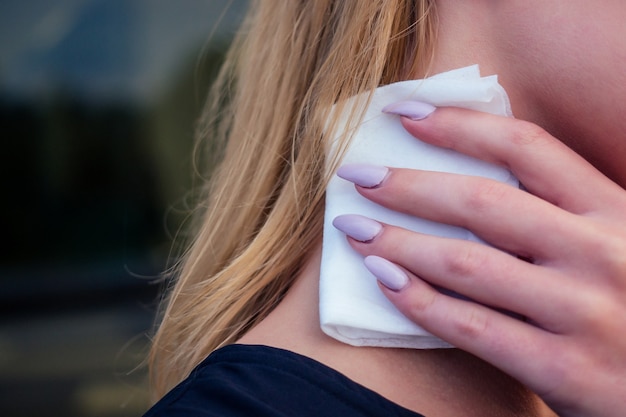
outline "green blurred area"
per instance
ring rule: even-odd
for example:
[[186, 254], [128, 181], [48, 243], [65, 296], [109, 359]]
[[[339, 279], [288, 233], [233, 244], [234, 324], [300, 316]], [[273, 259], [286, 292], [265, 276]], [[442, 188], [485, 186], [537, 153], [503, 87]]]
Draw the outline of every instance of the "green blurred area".
[[11, 244], [0, 253], [0, 262], [9, 267], [26, 263], [62, 263], [131, 255], [149, 248], [157, 249], [176, 232], [176, 227], [187, 208], [185, 199], [191, 185], [192, 173], [192, 141], [195, 122], [203, 103], [207, 87], [222, 57], [225, 41], [215, 42], [204, 52], [200, 68], [195, 56], [187, 57], [184, 67], [178, 72], [165, 92], [147, 105], [118, 101], [101, 103], [83, 100], [66, 91], [57, 91], [40, 102], [13, 100], [0, 102], [0, 136], [4, 138], [0, 163], [5, 171], [3, 212], [6, 222], [4, 235]]
[[145, 359], [161, 284], [159, 278], [176, 253], [176, 243], [185, 235], [185, 222], [192, 205], [191, 189], [199, 182], [193, 175], [192, 151], [195, 126], [209, 87], [246, 5], [244, 0], [183, 0], [175, 2], [156, 2], [149, 0], [64, 0], [23, 2], [10, 0], [0, 4], [0, 175], [3, 190], [2, 219], [4, 243], [0, 256], [0, 415], [4, 417], [41, 416], [92, 416], [117, 417], [141, 415], [148, 406]]

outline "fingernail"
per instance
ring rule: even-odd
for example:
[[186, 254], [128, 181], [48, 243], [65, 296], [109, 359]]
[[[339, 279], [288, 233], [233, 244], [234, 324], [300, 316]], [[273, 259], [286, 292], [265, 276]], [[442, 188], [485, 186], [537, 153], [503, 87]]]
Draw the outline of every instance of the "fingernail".
[[399, 102], [393, 103], [386, 106], [382, 109], [382, 113], [393, 114], [406, 117], [412, 120], [422, 120], [429, 116], [436, 108], [430, 104], [418, 101], [401, 101]]
[[381, 231], [383, 226], [378, 222], [364, 216], [351, 214], [337, 216], [333, 221], [333, 226], [344, 233], [357, 241], [366, 242], [373, 240]]
[[364, 263], [367, 268], [384, 286], [393, 291], [400, 291], [408, 285], [409, 279], [407, 275], [403, 270], [393, 263], [383, 258], [376, 256], [368, 256], [364, 259]]
[[366, 164], [347, 164], [342, 166], [338, 169], [337, 174], [339, 177], [354, 183], [362, 187], [373, 188], [380, 185], [389, 172], [388, 167]]

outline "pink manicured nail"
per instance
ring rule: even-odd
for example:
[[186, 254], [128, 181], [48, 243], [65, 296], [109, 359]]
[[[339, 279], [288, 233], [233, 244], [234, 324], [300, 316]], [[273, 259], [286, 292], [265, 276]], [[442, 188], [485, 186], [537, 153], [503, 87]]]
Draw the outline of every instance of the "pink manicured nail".
[[400, 291], [408, 285], [409, 279], [407, 275], [403, 270], [393, 263], [381, 257], [375, 256], [368, 256], [364, 259], [364, 263], [367, 268], [384, 286], [393, 291]]
[[393, 114], [406, 117], [412, 120], [422, 120], [429, 116], [436, 108], [430, 104], [418, 101], [401, 101], [385, 106], [382, 110], [383, 113]]
[[376, 237], [381, 231], [383, 227], [380, 223], [364, 216], [352, 214], [351, 214], [337, 216], [333, 221], [333, 226], [339, 230], [357, 241], [366, 242], [370, 241]]
[[338, 169], [337, 174], [339, 177], [352, 182], [362, 187], [369, 188], [373, 188], [380, 185], [389, 172], [388, 167], [368, 164], [347, 164], [342, 166]]

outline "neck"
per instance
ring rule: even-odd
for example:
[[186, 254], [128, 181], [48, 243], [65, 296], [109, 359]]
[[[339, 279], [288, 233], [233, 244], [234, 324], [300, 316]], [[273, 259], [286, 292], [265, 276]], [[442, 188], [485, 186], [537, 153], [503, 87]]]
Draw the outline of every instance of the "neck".
[[450, 416], [485, 415], [510, 416], [535, 416], [552, 415], [538, 398], [519, 383], [496, 369], [467, 353], [456, 349], [427, 350], [398, 349], [349, 346], [328, 337], [319, 329], [318, 290], [320, 255], [318, 250], [311, 258], [287, 295], [275, 310], [257, 326], [248, 332], [239, 342], [245, 344], [261, 344], [286, 349], [314, 359], [342, 373], [354, 381], [378, 393], [401, 406], [425, 415]]
[[[506, 38], [506, 33], [501, 32], [502, 28], [493, 23], [502, 17], [494, 12], [493, 2], [482, 0], [463, 1], [455, 0], [438, 0], [436, 7], [438, 22], [434, 57], [429, 69], [429, 74], [413, 74], [413, 78], [421, 78], [426, 75], [431, 75], [479, 63], [482, 75], [490, 75], [497, 74], [510, 99], [513, 112], [517, 118], [539, 122], [541, 114], [537, 112], [537, 103], [525, 85], [524, 75], [519, 73], [518, 68], [510, 63], [506, 51], [507, 43], [500, 40]], [[484, 22], [479, 25], [475, 22]]]

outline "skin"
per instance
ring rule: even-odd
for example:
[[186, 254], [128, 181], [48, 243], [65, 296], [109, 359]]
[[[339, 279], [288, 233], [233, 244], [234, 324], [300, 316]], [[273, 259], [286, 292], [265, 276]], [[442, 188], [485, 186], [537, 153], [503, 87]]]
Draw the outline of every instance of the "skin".
[[[380, 288], [403, 313], [423, 327], [464, 350], [426, 351], [349, 347], [326, 337], [319, 329], [317, 314], [317, 286], [319, 255], [314, 253], [291, 291], [269, 317], [243, 337], [240, 343], [260, 343], [289, 349], [319, 360], [405, 407], [431, 416], [489, 415], [553, 415], [538, 398], [542, 398], [560, 416], [618, 416], [626, 409], [626, 232], [626, 99], [626, 7], [621, 0], [590, 2], [579, 0], [438, 0], [440, 27], [433, 73], [479, 62], [484, 74], [497, 73], [511, 100], [518, 121], [454, 108], [440, 108], [423, 120], [400, 119], [406, 129], [421, 140], [506, 166], [522, 181], [527, 192], [482, 179], [394, 168], [377, 188], [356, 187], [362, 195], [377, 203], [412, 215], [467, 227], [494, 247], [469, 242], [440, 239], [385, 225], [372, 241], [361, 242], [348, 238], [353, 248], [364, 256], [378, 255], [398, 265], [409, 279], [403, 289], [396, 291]], [[435, 292], [430, 284], [440, 285], [473, 298], [476, 302], [458, 300]], [[520, 321], [486, 306], [506, 308], [528, 318]]]
[[501, 83], [509, 93], [516, 118], [536, 123], [584, 157], [610, 178], [624, 187], [626, 183], [626, 170], [623, 163], [626, 153], [626, 123], [623, 119], [626, 103], [622, 98], [626, 96], [626, 24], [626, 6], [622, 0], [600, 0], [591, 4], [583, 0], [492, 0], [484, 1], [436, 0], [441, 23], [438, 38], [437, 53], [432, 72], [439, 72], [479, 62], [483, 74], [498, 74]]
[[[410, 279], [398, 292], [381, 287], [391, 301], [407, 316], [426, 329], [457, 346], [493, 364], [524, 383], [544, 399], [561, 416], [619, 416], [626, 407], [626, 192], [552, 136], [527, 123], [458, 109], [439, 109], [422, 121], [402, 120], [407, 130], [427, 142], [454, 149], [486, 160], [506, 163], [527, 188], [527, 192], [484, 179], [412, 170], [392, 169], [380, 185], [369, 189], [357, 187], [362, 195], [382, 205], [417, 216], [468, 228], [496, 247], [423, 235], [386, 225], [374, 239], [364, 243], [350, 239], [352, 246], [364, 256], [377, 255], [399, 265]], [[473, 298], [476, 302], [463, 301], [443, 295], [432, 288], [432, 283]], [[507, 309], [526, 317], [524, 322], [484, 306]], [[515, 253], [533, 259], [533, 263], [517, 258]]]
[[[626, 213], [626, 103], [626, 44], [626, 6], [621, 1], [599, 1], [592, 6], [582, 1], [509, 1], [492, 3], [491, 28], [502, 37], [481, 37], [468, 28], [465, 38], [488, 43], [486, 56], [507, 58], [490, 60], [511, 95], [516, 115], [536, 124], [457, 109], [438, 109], [421, 122], [402, 118], [405, 129], [421, 140], [508, 167], [518, 177], [528, 192], [480, 179], [436, 173], [392, 169], [381, 185], [370, 189], [357, 187], [363, 196], [392, 209], [470, 229], [495, 247], [430, 237], [387, 226], [371, 242], [350, 241], [360, 254], [381, 256], [402, 267], [410, 280], [400, 291], [382, 290], [406, 316], [431, 332], [489, 362], [528, 385], [561, 416], [619, 416], [626, 408]], [[438, 293], [429, 284], [437, 284], [473, 298], [476, 302], [461, 301]], [[524, 322], [484, 306], [506, 308], [527, 318]], [[458, 2], [442, 1], [441, 8], [460, 7], [448, 15], [464, 12]], [[448, 63], [440, 59], [435, 67], [445, 68]]]
[[318, 293], [320, 253], [315, 252], [306, 267], [284, 299], [270, 315], [240, 339], [238, 343], [267, 345], [289, 350], [314, 359], [343, 374], [359, 384], [406, 408], [428, 416], [455, 417], [465, 417], [469, 415], [503, 416], [552, 416], [553, 414], [537, 396], [517, 381], [494, 367], [466, 352], [457, 349], [427, 350], [397, 349], [369, 347], [356, 347], [341, 343], [325, 335], [319, 327]]

